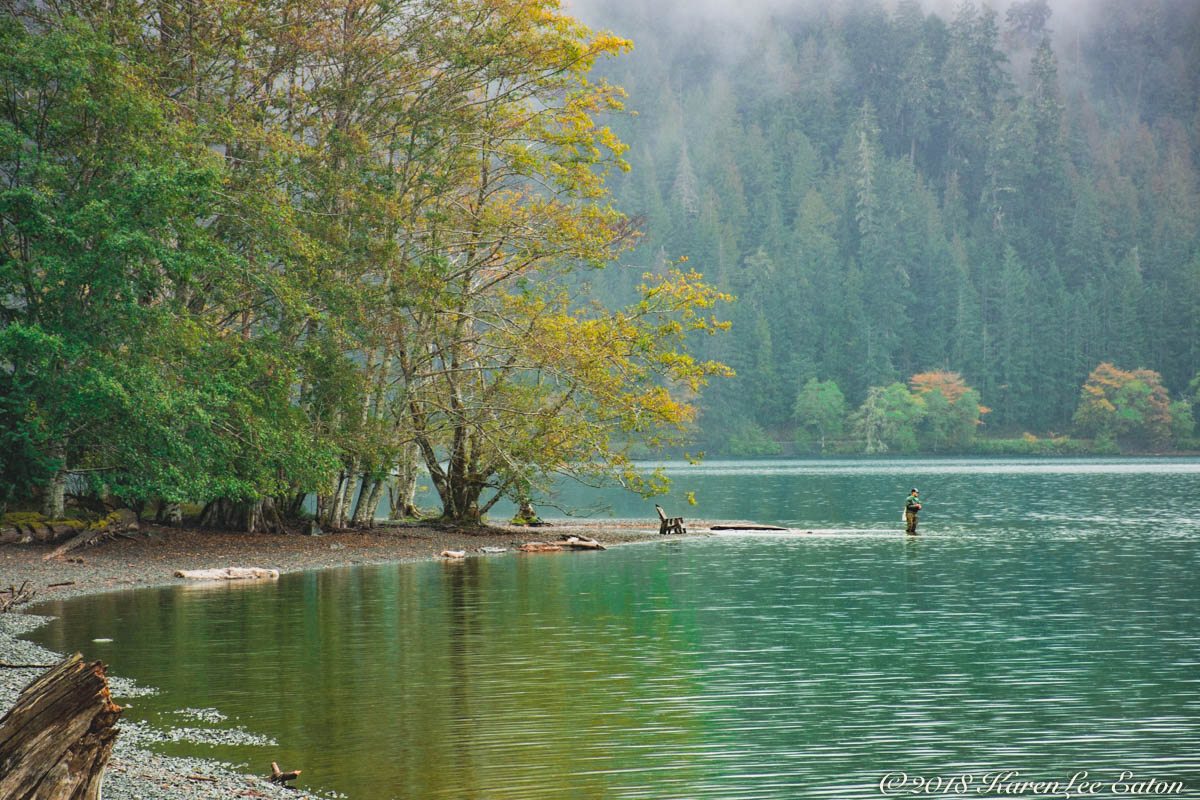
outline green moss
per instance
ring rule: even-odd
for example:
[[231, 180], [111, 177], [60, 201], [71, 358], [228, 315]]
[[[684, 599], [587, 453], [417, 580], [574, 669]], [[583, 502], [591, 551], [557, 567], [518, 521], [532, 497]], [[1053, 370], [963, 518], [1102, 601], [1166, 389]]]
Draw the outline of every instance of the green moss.
[[44, 523], [48, 520], [42, 514], [34, 512], [21, 511], [6, 513], [3, 518], [3, 525], [28, 525], [36, 523]]

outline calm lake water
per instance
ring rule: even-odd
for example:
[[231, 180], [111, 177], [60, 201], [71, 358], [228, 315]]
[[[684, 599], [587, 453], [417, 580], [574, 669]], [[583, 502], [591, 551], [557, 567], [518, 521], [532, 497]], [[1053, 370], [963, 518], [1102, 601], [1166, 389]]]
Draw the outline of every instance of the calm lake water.
[[[956, 779], [948, 794], [1053, 796], [1013, 790], [1015, 780], [1068, 780], [1085, 769], [1103, 797], [1129, 793], [1144, 781], [1183, 785], [1156, 796], [1200, 797], [1200, 460], [757, 461], [671, 467], [679, 491], [697, 490], [699, 507], [671, 497], [667, 511], [693, 517], [757, 519], [804, 531], [634, 544], [596, 553], [491, 556], [444, 563], [352, 568], [283, 576], [277, 585], [128, 591], [42, 607], [61, 618], [35, 635], [45, 645], [105, 659], [114, 671], [163, 691], [134, 701], [126, 715], [165, 728], [195, 727], [185, 708], [211, 708], [228, 717], [217, 725], [263, 736], [273, 742], [244, 746], [165, 745], [169, 752], [210, 755], [263, 773], [271, 761], [303, 770], [303, 785], [342, 792], [355, 800], [605, 798], [878, 798], [886, 775], [893, 795]], [[915, 484], [926, 504], [917, 538], [902, 535], [902, 499]], [[654, 503], [621, 499], [616, 515], [644, 519]]]

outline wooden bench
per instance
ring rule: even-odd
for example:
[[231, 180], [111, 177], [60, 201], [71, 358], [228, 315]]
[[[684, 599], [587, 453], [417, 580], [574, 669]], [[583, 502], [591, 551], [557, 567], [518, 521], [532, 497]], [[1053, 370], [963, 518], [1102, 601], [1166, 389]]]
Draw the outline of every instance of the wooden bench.
[[660, 521], [659, 535], [674, 534], [678, 534], [682, 535], [686, 534], [686, 529], [683, 525], [683, 518], [668, 518], [660, 505], [655, 505]]

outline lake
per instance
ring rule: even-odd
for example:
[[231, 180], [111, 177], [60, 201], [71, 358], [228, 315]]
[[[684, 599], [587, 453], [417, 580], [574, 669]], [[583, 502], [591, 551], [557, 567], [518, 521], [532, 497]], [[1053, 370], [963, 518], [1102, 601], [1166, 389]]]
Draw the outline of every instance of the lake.
[[[35, 633], [36, 641], [61, 651], [79, 650], [162, 693], [135, 700], [126, 715], [166, 729], [195, 727], [203, 715], [263, 739], [247, 745], [164, 744], [164, 751], [217, 757], [261, 774], [271, 761], [303, 770], [303, 786], [341, 792], [356, 800], [592, 798], [875, 798], [903, 793], [1048, 796], [1021, 789], [1019, 781], [1099, 782], [1100, 793], [1200, 797], [1200, 461], [1194, 459], [1050, 460], [751, 461], [667, 466], [678, 492], [663, 502], [669, 513], [695, 518], [747, 518], [795, 528], [784, 534], [734, 534], [622, 546], [603, 552], [477, 557], [460, 562], [370, 566], [285, 575], [277, 585], [169, 588], [115, 593], [42, 606], [60, 618]], [[903, 535], [902, 503], [914, 485], [926, 505], [918, 537]], [[606, 496], [618, 517], [649, 518], [654, 501]], [[598, 497], [580, 493], [561, 502], [589, 506]], [[686, 506], [686, 490], [696, 490], [699, 505]]]

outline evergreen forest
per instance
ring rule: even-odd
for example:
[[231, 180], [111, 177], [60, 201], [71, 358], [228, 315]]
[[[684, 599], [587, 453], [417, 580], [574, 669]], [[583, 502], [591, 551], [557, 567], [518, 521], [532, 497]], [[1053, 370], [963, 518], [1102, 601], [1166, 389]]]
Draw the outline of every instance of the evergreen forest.
[[[711, 453], [775, 453], [797, 433], [801, 448], [819, 449], [822, 430], [854, 439], [848, 449], [863, 450], [863, 404], [894, 384], [892, 410], [906, 436], [893, 437], [892, 449], [944, 450], [945, 440], [925, 423], [909, 424], [914, 376], [939, 373], [967, 384], [983, 407], [976, 433], [981, 438], [1121, 435], [1077, 419], [1085, 382], [1101, 364], [1128, 375], [1141, 370], [1143, 395], [1157, 394], [1160, 417], [1176, 401], [1176, 434], [1188, 431], [1200, 360], [1200, 7], [1189, 0], [1099, 0], [1074, 7], [1034, 0], [991, 6], [968, 0], [934, 11], [911, 0], [724, 4], [583, 2], [584, 19], [634, 39], [635, 51], [601, 68], [629, 92], [632, 111], [613, 126], [629, 147], [630, 170], [611, 179], [617, 206], [638, 219], [646, 236], [624, 262], [650, 266], [682, 256], [719, 288], [736, 296], [730, 333], [700, 342], [701, 352], [734, 368], [737, 377], [715, 382], [703, 395], [700, 438]], [[835, 390], [851, 414], [824, 424], [811, 411], [814, 385]], [[596, 280], [596, 292], [609, 299], [622, 298], [622, 275], [611, 271]], [[1117, 403], [1111, 413], [1139, 415]]]

